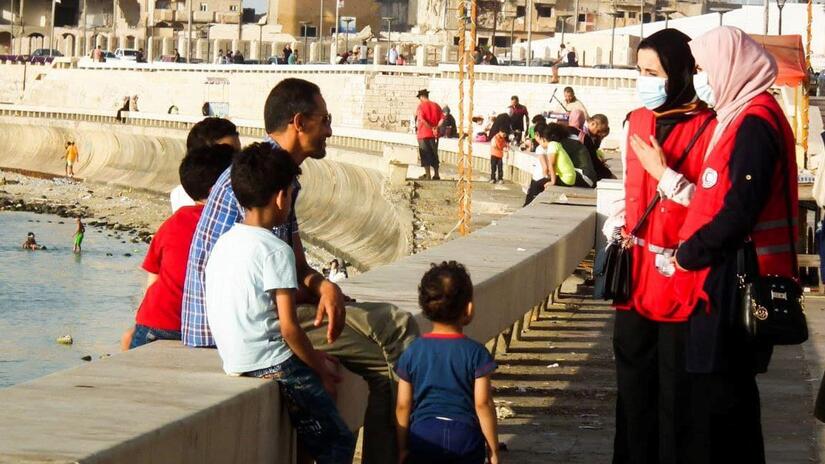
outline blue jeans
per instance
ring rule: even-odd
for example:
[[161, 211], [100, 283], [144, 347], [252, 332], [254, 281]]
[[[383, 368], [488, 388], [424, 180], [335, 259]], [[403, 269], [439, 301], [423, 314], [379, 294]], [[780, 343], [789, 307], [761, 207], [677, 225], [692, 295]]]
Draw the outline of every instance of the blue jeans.
[[317, 374], [295, 355], [277, 366], [244, 373], [245, 376], [264, 378], [276, 381], [287, 407], [292, 424], [296, 430], [300, 444], [315, 460], [319, 464], [348, 464], [352, 462], [355, 445], [355, 438], [343, 421], [333, 400], [324, 389], [321, 381]]
[[133, 349], [158, 340], [181, 340], [181, 332], [151, 328], [147, 326], [136, 324], [135, 329], [130, 344], [129, 349]]
[[485, 441], [479, 425], [455, 420], [446, 420], [435, 418], [429, 418], [413, 423], [410, 429], [408, 441], [409, 455], [405, 464], [484, 464], [486, 459], [486, 450]]

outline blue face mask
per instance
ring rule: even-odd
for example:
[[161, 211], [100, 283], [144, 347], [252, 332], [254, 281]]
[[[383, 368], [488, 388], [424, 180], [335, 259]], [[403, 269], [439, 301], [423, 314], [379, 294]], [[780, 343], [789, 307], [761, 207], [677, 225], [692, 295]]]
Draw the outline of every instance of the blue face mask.
[[715, 95], [713, 90], [709, 83], [707, 72], [699, 72], [693, 76], [693, 82], [697, 97], [712, 107], [716, 105]]
[[648, 109], [653, 110], [663, 105], [667, 99], [666, 83], [666, 79], [652, 76], [639, 76], [637, 79], [637, 91], [642, 104]]

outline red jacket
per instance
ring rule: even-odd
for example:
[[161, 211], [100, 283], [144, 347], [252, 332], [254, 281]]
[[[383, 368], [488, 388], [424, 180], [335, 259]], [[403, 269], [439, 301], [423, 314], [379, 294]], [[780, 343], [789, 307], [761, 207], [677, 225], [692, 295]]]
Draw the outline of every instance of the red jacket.
[[[729, 168], [730, 156], [734, 149], [738, 129], [746, 116], [756, 116], [766, 121], [782, 135], [784, 153], [786, 157], [789, 191], [785, 192], [785, 175], [781, 160], [777, 161], [771, 184], [764, 187], [772, 190], [750, 236], [757, 250], [760, 274], [793, 276], [793, 262], [787, 216], [788, 212], [786, 195], [790, 195], [793, 237], [798, 237], [796, 228], [798, 194], [794, 136], [781, 108], [770, 94], [764, 93], [754, 99], [726, 129], [710, 155], [704, 162], [700, 179], [687, 216], [679, 234], [681, 240], [686, 241], [717, 215], [724, 206], [725, 197], [731, 188]], [[710, 311], [710, 302], [704, 286], [710, 267], [696, 271], [678, 271], [674, 277], [674, 292], [679, 300], [683, 312], [691, 312], [700, 301], [705, 301]]]
[[[636, 234], [637, 245], [632, 248], [632, 295], [630, 301], [616, 307], [620, 309], [633, 309], [646, 318], [658, 321], [685, 321], [689, 315], [679, 311], [679, 306], [669, 289], [670, 277], [663, 275], [656, 267], [656, 255], [664, 250], [675, 250], [679, 243], [679, 231], [687, 214], [687, 208], [670, 200], [664, 199], [659, 202]], [[637, 225], [647, 207], [656, 194], [658, 182], [645, 171], [629, 143], [629, 138], [635, 134], [647, 142], [650, 136], [656, 134], [656, 115], [645, 107], [632, 111], [628, 117], [628, 140], [626, 154], [625, 200], [626, 228], [628, 234]], [[706, 109], [700, 109], [690, 118], [676, 124], [662, 145], [668, 164], [672, 168], [683, 155], [690, 141], [708, 119], [714, 117], [713, 112]], [[694, 184], [699, 178], [703, 157], [715, 125], [715, 119], [706, 127], [677, 171]]]

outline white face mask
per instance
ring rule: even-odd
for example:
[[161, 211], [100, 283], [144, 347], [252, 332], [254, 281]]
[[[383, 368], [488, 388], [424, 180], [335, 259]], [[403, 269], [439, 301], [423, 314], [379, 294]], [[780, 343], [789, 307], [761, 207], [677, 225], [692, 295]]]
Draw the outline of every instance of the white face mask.
[[637, 91], [642, 104], [648, 109], [653, 110], [663, 105], [667, 99], [666, 83], [666, 79], [653, 76], [639, 76], [637, 79]]
[[711, 107], [715, 106], [716, 102], [715, 95], [713, 90], [709, 83], [709, 79], [707, 73], [702, 70], [693, 76], [693, 82], [697, 97], [701, 100], [707, 103]]

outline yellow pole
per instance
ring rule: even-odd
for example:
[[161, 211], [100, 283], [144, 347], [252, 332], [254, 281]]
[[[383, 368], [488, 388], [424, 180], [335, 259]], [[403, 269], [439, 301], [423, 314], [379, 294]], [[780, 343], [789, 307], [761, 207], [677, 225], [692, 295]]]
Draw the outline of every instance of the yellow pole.
[[800, 111], [799, 98], [800, 87], [793, 87], [794, 103], [794, 111], [792, 119], [792, 126], [794, 138], [798, 142], [799, 140], [798, 135], [799, 131], [798, 131]]
[[459, 135], [458, 146], [458, 178], [457, 185], [459, 232], [462, 236], [468, 234], [469, 227], [468, 220], [468, 214], [466, 210], [467, 181], [465, 165], [467, 160], [465, 150], [465, 145], [467, 138], [467, 134], [465, 130], [464, 93], [465, 66], [467, 59], [465, 18], [467, 13], [466, 6], [464, 1], [460, 1], [458, 7], [458, 32], [459, 36], [458, 51], [458, 92], [459, 96], [458, 111], [458, 131]]
[[807, 5], [807, 25], [805, 51], [805, 60], [806, 76], [803, 82], [803, 98], [801, 110], [802, 116], [801, 145], [803, 149], [804, 157], [803, 167], [807, 169], [808, 159], [808, 151], [809, 121], [810, 117], [809, 112], [809, 84], [808, 80], [809, 76], [807, 70], [811, 68], [811, 63], [812, 25], [813, 14], [812, 13], [812, 0], [808, 0]]

